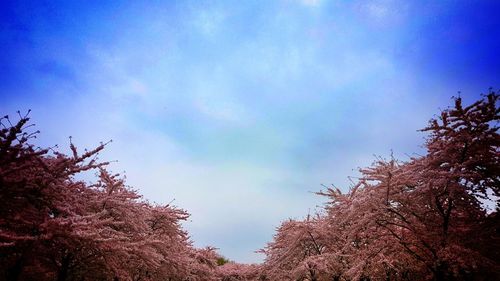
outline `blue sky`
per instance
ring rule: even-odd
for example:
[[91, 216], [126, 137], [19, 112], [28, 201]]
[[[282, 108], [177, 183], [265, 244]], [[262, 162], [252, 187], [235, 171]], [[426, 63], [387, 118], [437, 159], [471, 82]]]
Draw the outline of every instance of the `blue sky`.
[[460, 92], [465, 101], [475, 100], [490, 87], [500, 87], [500, 26], [498, 1], [407, 1], [385, 0], [348, 1], [308, 0], [279, 0], [271, 1], [2, 1], [0, 7], [0, 113], [7, 114], [33, 109], [32, 118], [42, 132], [37, 142], [47, 146], [57, 144], [67, 152], [70, 134], [80, 148], [93, 148], [101, 141], [114, 140], [100, 158], [119, 161], [110, 167], [117, 172], [126, 171], [128, 183], [150, 200], [161, 203], [172, 202], [193, 214], [185, 226], [197, 246], [214, 245], [228, 258], [242, 262], [259, 262], [263, 257], [253, 252], [271, 240], [275, 228], [286, 218], [301, 218], [322, 204], [324, 199], [311, 193], [322, 189], [321, 184], [333, 184], [346, 190], [349, 184], [347, 176], [357, 176], [356, 168], [370, 165], [375, 155], [388, 156], [392, 149], [397, 157], [405, 159], [408, 154], [421, 153], [424, 134], [417, 132], [438, 110], [451, 104], [450, 97]]

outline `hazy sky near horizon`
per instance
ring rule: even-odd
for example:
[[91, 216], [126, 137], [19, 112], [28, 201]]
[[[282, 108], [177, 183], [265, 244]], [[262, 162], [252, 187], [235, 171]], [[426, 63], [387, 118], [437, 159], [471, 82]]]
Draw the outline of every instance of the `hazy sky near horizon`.
[[314, 212], [325, 200], [312, 193], [331, 183], [345, 190], [350, 186], [347, 177], [357, 175], [356, 169], [371, 164], [375, 155], [388, 156], [392, 149], [396, 157], [404, 159], [412, 153], [422, 153], [423, 133], [418, 132], [434, 114], [452, 103], [450, 98], [459, 91], [466, 102], [475, 100], [490, 87], [500, 88], [500, 2], [496, 1], [278, 0], [274, 1], [1, 1], [0, 8], [0, 113], [14, 115], [16, 110], [33, 110], [31, 116], [41, 133], [37, 142], [45, 146], [57, 145], [67, 152], [70, 134], [78, 148], [94, 148], [101, 141], [114, 140], [101, 155], [102, 160], [119, 160], [110, 167], [115, 172], [125, 171], [128, 183], [151, 201], [175, 204], [192, 214], [185, 226], [197, 246], [215, 245], [227, 258], [241, 262], [259, 262], [263, 257], [253, 251], [265, 246], [282, 220], [300, 218]]

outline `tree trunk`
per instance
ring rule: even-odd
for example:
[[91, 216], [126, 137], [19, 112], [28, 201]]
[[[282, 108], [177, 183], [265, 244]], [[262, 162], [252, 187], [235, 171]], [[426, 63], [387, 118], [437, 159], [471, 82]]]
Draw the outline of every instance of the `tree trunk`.
[[447, 265], [441, 262], [438, 262], [434, 268], [433, 275], [434, 273], [434, 280], [437, 281], [444, 281], [451, 280], [453, 279], [449, 277]]
[[309, 272], [311, 279], [309, 280], [313, 281], [317, 281], [317, 278], [315, 273], [313, 269], [309, 269]]
[[7, 270], [6, 275], [6, 280], [18, 281], [16, 280], [18, 280], [24, 266], [24, 256], [21, 256], [20, 258], [16, 260], [15, 264]]
[[58, 281], [66, 281], [68, 275], [70, 262], [71, 262], [71, 255], [69, 254], [64, 255], [61, 262], [61, 266], [58, 273], [57, 280]]

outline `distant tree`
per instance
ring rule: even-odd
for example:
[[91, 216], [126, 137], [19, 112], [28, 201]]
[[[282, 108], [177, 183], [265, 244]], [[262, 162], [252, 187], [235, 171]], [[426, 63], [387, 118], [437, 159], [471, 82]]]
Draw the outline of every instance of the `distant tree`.
[[220, 266], [224, 265], [225, 264], [230, 262], [231, 261], [223, 257], [219, 257], [217, 260], [217, 265]]
[[322, 255], [325, 249], [324, 243], [324, 239], [319, 231], [322, 228], [318, 226], [321, 222], [321, 217], [313, 218], [309, 216], [303, 221], [289, 220], [282, 223], [282, 225], [278, 228], [273, 240], [261, 252], [266, 254], [265, 265], [264, 269], [267, 276], [272, 280], [301, 280], [308, 278], [307, 280], [318, 280], [318, 276], [321, 275], [323, 268], [317, 262], [317, 256]]
[[261, 281], [268, 280], [261, 272], [261, 266], [254, 264], [244, 264], [229, 262], [217, 268], [219, 279], [217, 280], [224, 281]]

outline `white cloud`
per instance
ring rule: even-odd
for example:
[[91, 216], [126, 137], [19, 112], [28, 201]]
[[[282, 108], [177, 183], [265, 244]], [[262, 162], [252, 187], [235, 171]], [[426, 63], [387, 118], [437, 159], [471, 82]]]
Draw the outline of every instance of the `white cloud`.
[[405, 1], [393, 0], [360, 0], [357, 5], [360, 13], [364, 20], [371, 24], [375, 24], [381, 26], [391, 25], [399, 23], [405, 19], [407, 15], [409, 8], [409, 2]]
[[321, 5], [323, 1], [324, 0], [299, 0], [301, 4], [305, 5], [306, 6], [313, 7], [317, 7]]
[[221, 121], [233, 123], [243, 123], [247, 119], [248, 115], [246, 111], [239, 105], [237, 103], [226, 100], [221, 100], [216, 97], [199, 97], [194, 99], [194, 104], [195, 108], [208, 117]]
[[222, 9], [211, 8], [207, 9], [199, 10], [195, 11], [194, 16], [192, 23], [197, 30], [206, 37], [211, 38], [217, 34], [224, 23], [227, 16]]

